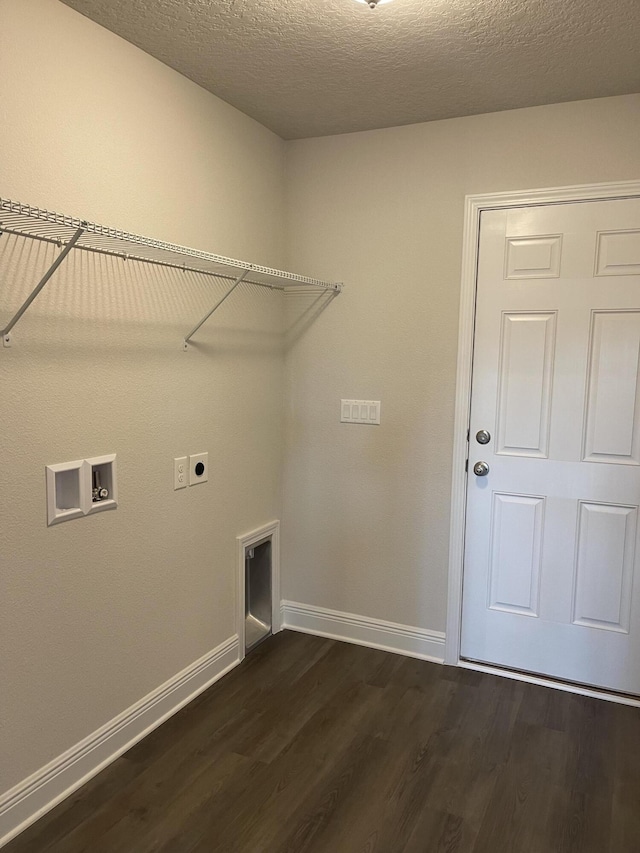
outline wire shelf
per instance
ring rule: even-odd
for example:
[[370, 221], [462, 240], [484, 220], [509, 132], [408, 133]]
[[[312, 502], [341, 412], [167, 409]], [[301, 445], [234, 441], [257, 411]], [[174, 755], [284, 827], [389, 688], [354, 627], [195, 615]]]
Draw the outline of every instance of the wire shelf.
[[342, 283], [329, 282], [231, 258], [138, 235], [6, 199], [0, 198], [0, 232], [38, 239], [62, 245], [67, 243], [78, 229], [82, 229], [82, 234], [75, 244], [75, 248], [117, 256], [128, 259], [204, 273], [227, 279], [236, 279], [231, 270], [249, 270], [250, 275], [245, 278], [247, 282], [277, 289], [305, 285], [315, 288], [340, 292], [342, 288]]
[[230, 258], [100, 225], [0, 197], [0, 232], [57, 244], [62, 250], [56, 260], [6, 327], [0, 333], [6, 347], [10, 345], [9, 333], [42, 289], [69, 252], [74, 249], [120, 257], [129, 260], [165, 266], [222, 278], [233, 282], [232, 287], [185, 339], [185, 347], [190, 338], [242, 281], [259, 286], [282, 291], [307, 287], [326, 292], [333, 297], [342, 291], [342, 283], [329, 282], [261, 265]]

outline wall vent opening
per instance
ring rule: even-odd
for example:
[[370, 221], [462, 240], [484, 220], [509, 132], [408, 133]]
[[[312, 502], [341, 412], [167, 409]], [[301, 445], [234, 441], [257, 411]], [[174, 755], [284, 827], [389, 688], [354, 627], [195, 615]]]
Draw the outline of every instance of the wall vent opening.
[[245, 549], [245, 654], [272, 634], [272, 548], [271, 537], [261, 542]]
[[237, 630], [239, 645], [239, 659], [242, 660], [248, 652], [252, 650], [269, 637], [281, 630], [279, 522], [273, 521], [237, 538]]

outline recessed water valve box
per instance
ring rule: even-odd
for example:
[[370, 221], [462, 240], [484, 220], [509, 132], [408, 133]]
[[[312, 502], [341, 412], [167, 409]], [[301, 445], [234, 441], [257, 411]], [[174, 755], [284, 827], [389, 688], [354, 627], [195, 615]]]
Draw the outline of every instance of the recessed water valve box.
[[47, 516], [48, 526], [74, 518], [81, 517], [85, 514], [84, 508], [86, 504], [84, 469], [84, 460], [77, 460], [72, 462], [62, 463], [46, 466], [47, 500]]
[[116, 454], [111, 454], [85, 460], [85, 476], [88, 482], [87, 515], [117, 507], [117, 491]]
[[47, 520], [48, 526], [108, 509], [115, 509], [117, 505], [116, 455], [112, 454], [94, 458], [46, 466], [47, 502]]

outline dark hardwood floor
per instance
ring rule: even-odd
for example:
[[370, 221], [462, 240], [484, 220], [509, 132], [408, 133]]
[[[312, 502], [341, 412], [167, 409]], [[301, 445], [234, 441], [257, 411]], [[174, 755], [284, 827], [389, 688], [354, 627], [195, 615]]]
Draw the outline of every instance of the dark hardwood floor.
[[149, 853], [403, 853], [640, 853], [640, 710], [461, 669], [447, 667], [302, 634], [283, 632], [261, 645], [235, 669], [10, 844], [2, 853]]

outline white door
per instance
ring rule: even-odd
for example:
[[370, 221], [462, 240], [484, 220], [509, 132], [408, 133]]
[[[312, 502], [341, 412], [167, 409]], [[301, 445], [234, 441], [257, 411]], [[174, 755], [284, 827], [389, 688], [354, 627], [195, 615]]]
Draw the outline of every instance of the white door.
[[[640, 695], [640, 556], [638, 508], [640, 504], [640, 198], [553, 205], [484, 212], [481, 219], [470, 431], [461, 656], [469, 659]], [[485, 476], [474, 474], [474, 464], [485, 461], [490, 469]], [[491, 439], [483, 446], [475, 436], [481, 430], [487, 430]]]

